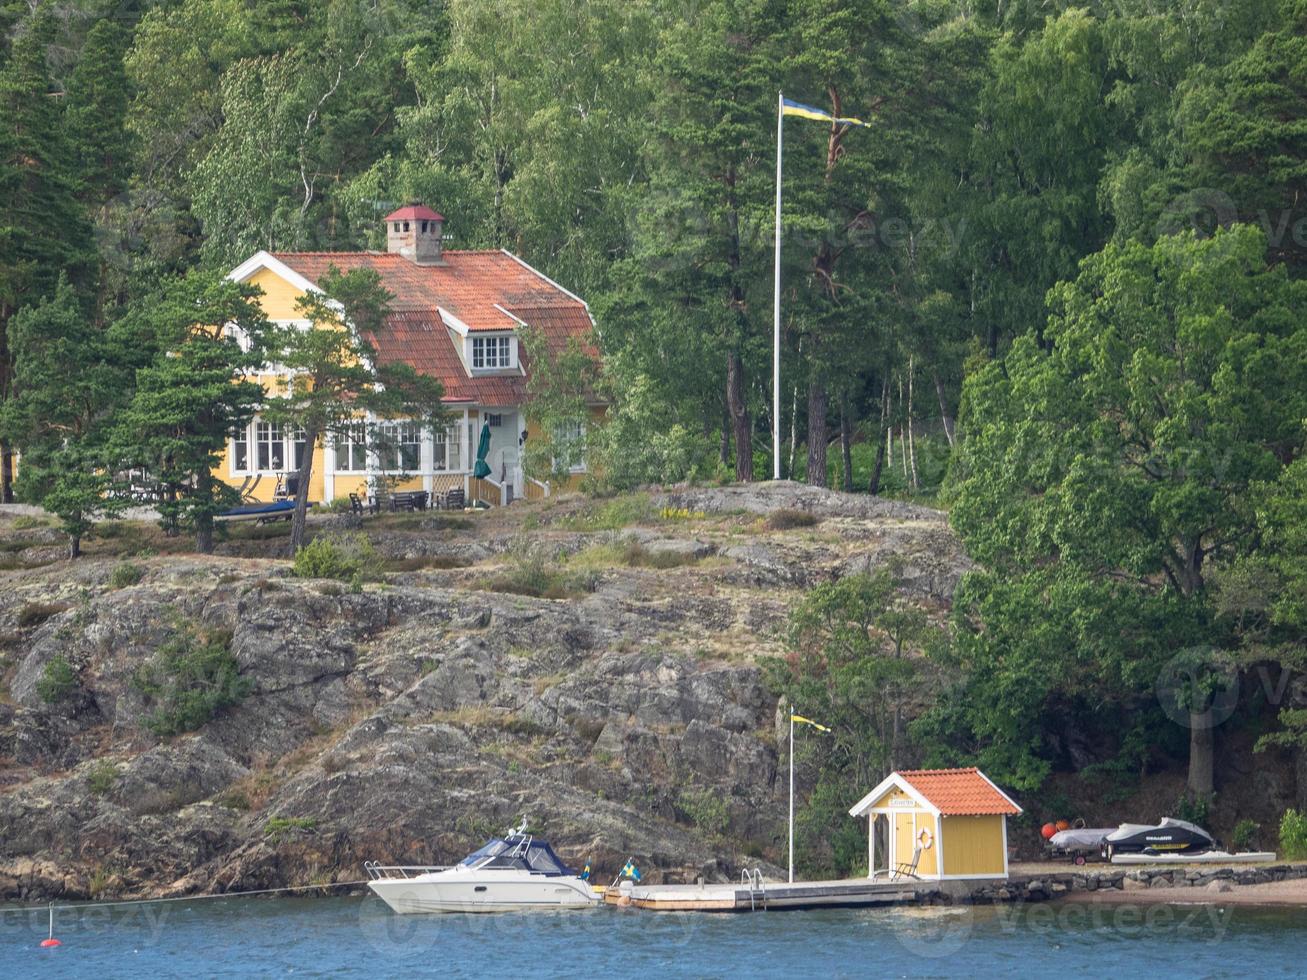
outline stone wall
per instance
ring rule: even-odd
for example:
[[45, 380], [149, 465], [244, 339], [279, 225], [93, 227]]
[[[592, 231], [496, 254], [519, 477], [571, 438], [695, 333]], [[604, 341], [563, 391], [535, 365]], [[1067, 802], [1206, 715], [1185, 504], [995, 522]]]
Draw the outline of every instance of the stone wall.
[[1046, 874], [1013, 875], [1005, 882], [986, 882], [975, 887], [964, 901], [980, 903], [1016, 901], [1042, 901], [1076, 891], [1116, 890], [1132, 891], [1162, 888], [1190, 887], [1224, 891], [1243, 886], [1268, 883], [1307, 877], [1307, 864], [1278, 864], [1237, 867], [1154, 866], [1134, 867], [1129, 870], [1108, 865], [1101, 870], [1082, 869]]

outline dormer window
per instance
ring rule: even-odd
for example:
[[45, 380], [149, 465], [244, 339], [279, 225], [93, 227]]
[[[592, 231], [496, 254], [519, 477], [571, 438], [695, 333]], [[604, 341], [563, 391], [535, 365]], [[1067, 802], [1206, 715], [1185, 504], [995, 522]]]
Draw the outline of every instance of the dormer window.
[[425, 221], [420, 222], [420, 227], [421, 233], [426, 234], [428, 231], [428, 222], [424, 220]]
[[471, 342], [472, 348], [472, 369], [477, 370], [507, 369], [513, 367], [511, 339], [509, 336], [493, 336], [491, 337], [473, 337]]

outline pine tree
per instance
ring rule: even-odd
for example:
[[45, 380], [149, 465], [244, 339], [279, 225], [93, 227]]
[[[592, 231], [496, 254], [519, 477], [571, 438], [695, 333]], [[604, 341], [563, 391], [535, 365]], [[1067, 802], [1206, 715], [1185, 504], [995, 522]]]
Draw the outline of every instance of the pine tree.
[[292, 522], [291, 551], [298, 551], [303, 541], [315, 447], [321, 438], [347, 435], [363, 427], [368, 443], [376, 441], [378, 417], [413, 419], [430, 426], [442, 424], [441, 385], [433, 378], [417, 375], [406, 363], [381, 361], [371, 341], [384, 329], [390, 295], [382, 287], [377, 273], [362, 268], [343, 274], [333, 267], [318, 281], [322, 291], [301, 296], [297, 307], [311, 326], [307, 330], [290, 324], [273, 331], [268, 360], [283, 366], [289, 372], [281, 388], [269, 393], [263, 416], [304, 433], [305, 451], [297, 472], [299, 491]]
[[214, 274], [195, 273], [169, 284], [160, 296], [138, 303], [114, 329], [122, 343], [155, 352], [150, 362], [136, 371], [135, 390], [114, 427], [110, 448], [117, 469], [140, 468], [147, 472], [165, 529], [186, 527], [195, 531], [197, 551], [212, 551], [215, 514], [239, 503], [236, 491], [213, 476], [230, 434], [250, 422], [264, 395], [262, 386], [249, 378], [263, 362], [268, 323], [257, 301], [258, 289]]
[[[38, 13], [14, 42], [8, 61], [0, 72], [0, 404], [8, 399], [12, 386], [12, 354], [7, 336], [10, 320], [20, 308], [52, 293], [62, 269], [76, 286], [85, 277], [89, 233], [74, 193], [59, 101], [52, 94], [45, 50], [51, 36], [51, 21], [47, 14]], [[13, 451], [8, 442], [0, 445], [0, 502], [12, 501]]]
[[0, 432], [22, 452], [22, 465], [17, 484], [19, 496], [57, 516], [69, 538], [69, 557], [79, 557], [81, 540], [92, 530], [94, 516], [114, 509], [102, 450], [107, 421], [126, 388], [124, 373], [104, 331], [92, 322], [67, 279], [61, 276], [52, 298], [20, 311], [10, 322], [10, 344], [14, 359], [12, 394], [0, 412]]
[[80, 199], [92, 207], [102, 204], [125, 189], [130, 170], [130, 141], [125, 122], [129, 98], [124, 56], [130, 37], [115, 20], [106, 18], [97, 22], [87, 35], [79, 60], [66, 85], [64, 120]]

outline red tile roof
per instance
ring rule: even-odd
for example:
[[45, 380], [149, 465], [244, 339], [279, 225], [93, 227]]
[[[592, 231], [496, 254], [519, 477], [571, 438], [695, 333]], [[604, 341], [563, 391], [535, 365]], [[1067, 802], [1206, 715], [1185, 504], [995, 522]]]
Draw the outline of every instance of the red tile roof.
[[444, 221], [443, 216], [428, 207], [421, 205], [410, 205], [399, 208], [386, 217], [384, 221], [422, 219]]
[[989, 781], [977, 768], [899, 771], [898, 775], [943, 815], [962, 815], [1019, 814], [1021, 810]]
[[[562, 351], [573, 337], [597, 357], [592, 341], [593, 324], [585, 303], [503, 251], [445, 251], [443, 265], [418, 265], [399, 254], [371, 252], [329, 252], [273, 253], [274, 258], [314, 283], [333, 265], [342, 272], [368, 267], [377, 272], [385, 289], [393, 295], [385, 328], [373, 340], [382, 363], [404, 361], [420, 372], [441, 379], [446, 401], [508, 407], [526, 401], [526, 377], [520, 373], [470, 376], [457, 350], [461, 339], [439, 311], [445, 311], [471, 331], [516, 331], [522, 321], [543, 334], [551, 351]], [[523, 368], [529, 371], [529, 358], [521, 357]]]

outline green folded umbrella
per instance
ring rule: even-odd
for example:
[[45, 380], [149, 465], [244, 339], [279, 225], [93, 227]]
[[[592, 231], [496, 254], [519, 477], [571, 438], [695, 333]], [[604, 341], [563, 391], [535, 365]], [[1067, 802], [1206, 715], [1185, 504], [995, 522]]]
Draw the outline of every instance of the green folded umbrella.
[[482, 427], [473, 474], [477, 478], [483, 478], [490, 475], [491, 470], [486, 460], [490, 450], [491, 436], [490, 426], [487, 420]]

